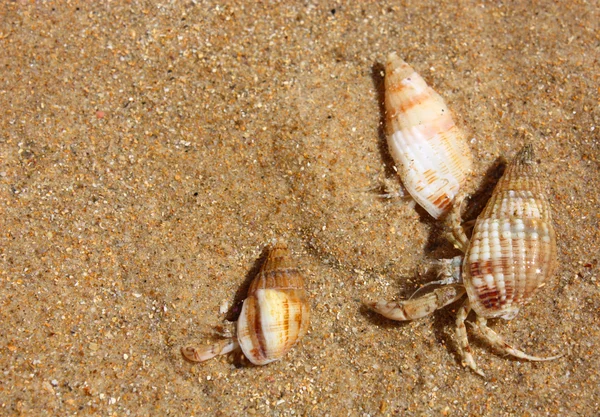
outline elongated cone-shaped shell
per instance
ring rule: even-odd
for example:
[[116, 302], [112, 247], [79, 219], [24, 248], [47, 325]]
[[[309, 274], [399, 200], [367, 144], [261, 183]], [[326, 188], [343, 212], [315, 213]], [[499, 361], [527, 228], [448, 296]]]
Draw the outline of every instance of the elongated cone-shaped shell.
[[556, 241], [551, 219], [550, 207], [537, 178], [537, 169], [533, 160], [533, 148], [526, 144], [506, 169], [484, 210], [477, 219], [469, 245], [466, 252], [463, 268], [463, 279], [471, 305], [478, 315], [486, 318], [499, 317], [507, 319], [513, 318], [518, 312], [520, 307], [530, 299], [552, 274], [556, 265]]
[[290, 256], [288, 248], [285, 244], [279, 243], [272, 248], [265, 262], [256, 278], [252, 281], [247, 298], [244, 302], [237, 326], [237, 339], [245, 356], [254, 364], [261, 365], [278, 360], [283, 356], [306, 334], [309, 324], [309, 307], [304, 286], [304, 280], [296, 268]]
[[404, 185], [413, 198], [434, 218], [439, 218], [449, 210], [456, 195], [465, 182], [472, 167], [472, 157], [464, 135], [455, 124], [449, 111], [441, 96], [428, 86], [420, 75], [394, 53], [388, 56], [385, 71], [385, 92], [386, 126], [388, 145]]

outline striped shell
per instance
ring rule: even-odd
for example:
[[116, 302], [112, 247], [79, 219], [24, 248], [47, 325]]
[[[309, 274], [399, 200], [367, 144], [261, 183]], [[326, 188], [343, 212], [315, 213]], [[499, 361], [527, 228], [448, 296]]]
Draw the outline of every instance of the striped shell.
[[552, 274], [556, 265], [556, 245], [555, 234], [552, 224], [549, 204], [544, 195], [537, 177], [537, 169], [533, 160], [533, 151], [531, 145], [526, 145], [515, 157], [496, 186], [492, 196], [477, 220], [466, 253], [463, 268], [463, 279], [471, 305], [478, 315], [486, 318], [501, 317], [505, 319], [513, 318], [518, 312], [520, 307], [530, 299]]
[[390, 152], [396, 164], [404, 186], [415, 200], [434, 218], [439, 218], [449, 210], [458, 191], [463, 186], [472, 167], [472, 157], [464, 136], [455, 124], [450, 112], [441, 96], [428, 86], [420, 75], [394, 53], [388, 56], [385, 71], [385, 98], [387, 139]]
[[237, 339], [244, 354], [253, 364], [262, 365], [281, 359], [307, 332], [309, 324], [309, 307], [304, 286], [304, 280], [291, 259], [288, 248], [285, 244], [279, 243], [272, 248], [265, 262], [256, 278], [252, 282], [237, 324]]

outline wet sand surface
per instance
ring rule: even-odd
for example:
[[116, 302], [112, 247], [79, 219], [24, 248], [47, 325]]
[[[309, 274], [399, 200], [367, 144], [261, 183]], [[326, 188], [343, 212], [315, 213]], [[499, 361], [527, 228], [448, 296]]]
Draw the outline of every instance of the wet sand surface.
[[[600, 406], [600, 231], [600, 8], [597, 2], [442, 2], [424, 1], [336, 3], [266, 2], [243, 6], [218, 2], [5, 2], [0, 8], [0, 231], [0, 415], [343, 416], [489, 416], [596, 415]], [[384, 59], [395, 50], [441, 94], [468, 135], [475, 162], [471, 193], [484, 197], [504, 165], [527, 139], [534, 144], [558, 235], [558, 267], [555, 274], [515, 319], [491, 321], [492, 328], [529, 353], [544, 356], [564, 352], [562, 359], [536, 364], [496, 353], [469, 325], [473, 353], [486, 379], [462, 368], [453, 332], [457, 303], [415, 322], [397, 324], [362, 308], [360, 300], [405, 298], [433, 277], [421, 273], [429, 261], [458, 254], [442, 237], [440, 225], [405, 199], [379, 198], [387, 190], [400, 188], [383, 134], [382, 87]], [[231, 355], [194, 365], [181, 358], [180, 347], [219, 340], [215, 333], [237, 314], [244, 287], [260, 266], [267, 246], [276, 238], [287, 241], [306, 279], [313, 319], [308, 335], [281, 361], [257, 368]]]

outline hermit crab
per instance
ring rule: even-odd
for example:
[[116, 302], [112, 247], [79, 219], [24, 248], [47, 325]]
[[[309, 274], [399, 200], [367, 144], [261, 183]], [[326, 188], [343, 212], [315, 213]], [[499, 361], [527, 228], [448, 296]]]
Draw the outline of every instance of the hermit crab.
[[[476, 326], [486, 340], [500, 351], [518, 358], [534, 361], [552, 360], [562, 356], [541, 357], [529, 355], [505, 342], [502, 337], [487, 326], [487, 319], [494, 318], [512, 319], [552, 274], [556, 266], [556, 240], [551, 218], [550, 207], [538, 180], [532, 145], [527, 144], [517, 154], [514, 159], [507, 167], [482, 213], [478, 217], [469, 241], [458, 224], [453, 233], [464, 235], [455, 241], [466, 242], [461, 248], [465, 254], [462, 260], [458, 257], [446, 263], [444, 285], [428, 294], [414, 299], [396, 302], [377, 301], [365, 303], [369, 308], [390, 319], [404, 321], [423, 317], [461, 298], [466, 292], [467, 298], [458, 312], [456, 322], [456, 333], [463, 362], [476, 373], [483, 375], [473, 359], [467, 336], [465, 320], [472, 309], [476, 315]], [[461, 207], [457, 200], [456, 207]]]
[[404, 186], [417, 203], [423, 207], [431, 216], [437, 219], [448, 213], [456, 196], [466, 180], [472, 168], [472, 156], [463, 133], [455, 124], [451, 114], [442, 97], [433, 90], [413, 68], [401, 59], [394, 52], [388, 56], [385, 68], [385, 95], [386, 129], [388, 146]]
[[281, 359], [308, 331], [310, 314], [308, 301], [303, 278], [293, 262], [286, 244], [279, 242], [272, 247], [260, 271], [251, 284], [236, 326], [236, 335], [211, 345], [193, 347], [189, 346], [181, 349], [182, 355], [190, 361], [202, 362], [219, 355], [226, 354], [239, 348], [254, 365], [263, 365]]

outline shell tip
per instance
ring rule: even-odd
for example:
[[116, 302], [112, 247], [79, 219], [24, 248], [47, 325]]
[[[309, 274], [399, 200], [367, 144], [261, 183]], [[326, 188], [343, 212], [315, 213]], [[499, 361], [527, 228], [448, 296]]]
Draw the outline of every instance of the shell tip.
[[270, 252], [277, 250], [287, 250], [288, 246], [285, 240], [281, 238], [274, 238], [271, 242], [269, 246], [270, 246], [269, 251], [270, 249]]
[[392, 52], [388, 54], [387, 59], [387, 65], [392, 67], [394, 68], [398, 68], [404, 65], [409, 65], [401, 58], [400, 58], [396, 52]]
[[290, 252], [287, 243], [280, 239], [276, 240], [273, 240], [271, 244], [268, 249], [268, 254], [266, 259], [261, 269], [262, 272], [266, 272], [275, 270], [280, 269], [286, 269], [292, 267], [293, 263], [291, 259]]
[[533, 162], [535, 155], [533, 145], [530, 143], [526, 143], [517, 154], [515, 158], [515, 161], [520, 164], [529, 164]]
[[400, 59], [395, 51], [393, 51], [389, 53], [387, 57], [387, 60], [390, 61]]

